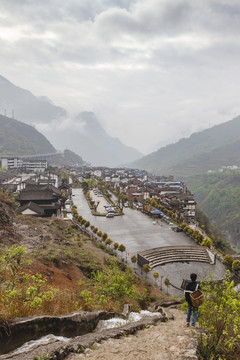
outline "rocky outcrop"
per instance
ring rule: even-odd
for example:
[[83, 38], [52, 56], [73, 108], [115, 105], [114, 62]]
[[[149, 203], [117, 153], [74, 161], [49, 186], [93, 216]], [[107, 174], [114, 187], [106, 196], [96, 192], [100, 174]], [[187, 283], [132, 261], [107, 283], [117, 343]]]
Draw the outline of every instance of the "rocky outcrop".
[[87, 312], [82, 311], [57, 317], [49, 316], [37, 316], [25, 318], [19, 320], [9, 324], [0, 324], [0, 354], [4, 354], [17, 348], [29, 341], [38, 339], [46, 335], [51, 334], [58, 336], [62, 336], [70, 338], [92, 332], [96, 327], [100, 320], [106, 320], [115, 317], [123, 317], [123, 315], [110, 312], [103, 311]]
[[[44, 344], [39, 345], [26, 351], [22, 353], [11, 353], [0, 356], [0, 360], [32, 360], [36, 356], [40, 357], [49, 354], [52, 360], [63, 360], [68, 355], [72, 353], [79, 353], [83, 352], [86, 348], [90, 348], [96, 343], [112, 338], [120, 338], [134, 333], [139, 330], [146, 328], [146, 326], [156, 323], [158, 321], [162, 321], [164, 322], [168, 320], [164, 316], [160, 314], [156, 314], [156, 315], [143, 318], [142, 320], [112, 329], [107, 329], [100, 332], [96, 332], [88, 333], [84, 335], [75, 337], [66, 342], [66, 341], [51, 340]], [[97, 317], [99, 319], [100, 313], [104, 313], [100, 311]]]

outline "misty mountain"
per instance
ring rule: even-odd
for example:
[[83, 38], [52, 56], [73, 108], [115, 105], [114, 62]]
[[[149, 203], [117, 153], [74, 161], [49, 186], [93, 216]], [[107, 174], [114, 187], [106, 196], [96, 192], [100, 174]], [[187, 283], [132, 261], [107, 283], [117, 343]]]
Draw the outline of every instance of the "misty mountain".
[[84, 112], [75, 117], [71, 117], [66, 110], [53, 104], [46, 96], [37, 97], [28, 91], [16, 86], [0, 75], [0, 112], [4, 115], [15, 117], [22, 122], [33, 125], [43, 133], [57, 149], [62, 150], [66, 148], [75, 152], [86, 160], [94, 165], [98, 165], [114, 167], [133, 161], [141, 157], [143, 155], [133, 148], [125, 145], [117, 138], [112, 137], [108, 135], [97, 119], [94, 113]]
[[51, 156], [48, 160], [49, 163], [56, 166], [61, 165], [83, 165], [84, 163], [80, 156], [67, 149], [62, 152], [57, 152], [50, 142], [48, 141], [44, 135], [43, 135], [33, 127], [13, 119], [0, 115], [0, 156], [24, 156], [44, 154], [56, 154]]
[[29, 91], [16, 86], [6, 79], [0, 75], [0, 108], [3, 115], [7, 115], [9, 117], [13, 117], [13, 115], [20, 121], [30, 124], [43, 123], [48, 123], [53, 120], [59, 118], [66, 116], [66, 111], [60, 107], [54, 106], [48, 98], [44, 96], [40, 97], [36, 97]]
[[210, 170], [217, 170], [223, 166], [236, 165], [240, 165], [240, 157], [239, 153], [240, 143], [240, 115], [232, 120], [205, 130], [193, 134], [188, 138], [181, 139], [177, 143], [161, 148], [157, 151], [146, 156], [131, 164], [131, 166], [148, 170], [163, 174], [172, 174], [176, 176], [183, 176], [197, 173], [201, 173]]
[[[94, 113], [90, 112], [81, 112], [74, 120], [76, 127], [68, 127], [63, 134], [58, 132], [54, 142], [58, 148], [64, 142], [71, 145], [71, 149], [75, 152], [82, 155], [85, 161], [89, 162], [93, 165], [115, 167], [136, 159], [142, 156], [142, 154], [133, 148], [126, 146], [117, 138], [109, 136], [99, 122]], [[75, 131], [77, 127], [79, 131]]]
[[56, 149], [52, 145], [46, 138], [46, 137], [39, 132], [32, 126], [23, 123], [13, 119], [0, 115], [0, 154], [10, 156], [15, 155], [19, 156], [41, 154], [55, 153]]

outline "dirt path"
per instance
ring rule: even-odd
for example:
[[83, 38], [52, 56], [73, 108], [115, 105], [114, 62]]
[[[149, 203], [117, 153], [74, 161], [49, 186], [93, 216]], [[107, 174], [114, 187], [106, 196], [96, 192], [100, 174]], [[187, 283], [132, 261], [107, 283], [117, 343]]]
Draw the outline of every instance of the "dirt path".
[[197, 343], [195, 339], [196, 330], [192, 328], [186, 327], [185, 320], [186, 316], [184, 312], [174, 309], [168, 311], [174, 315], [174, 320], [170, 320], [165, 323], [159, 323], [155, 326], [151, 326], [143, 330], [139, 331], [134, 335], [130, 335], [119, 339], [110, 339], [99, 344], [95, 344], [91, 349], [87, 349], [84, 354], [71, 354], [65, 359], [70, 360], [80, 360], [84, 359], [101, 360], [184, 360], [197, 359], [196, 352], [196, 345]]

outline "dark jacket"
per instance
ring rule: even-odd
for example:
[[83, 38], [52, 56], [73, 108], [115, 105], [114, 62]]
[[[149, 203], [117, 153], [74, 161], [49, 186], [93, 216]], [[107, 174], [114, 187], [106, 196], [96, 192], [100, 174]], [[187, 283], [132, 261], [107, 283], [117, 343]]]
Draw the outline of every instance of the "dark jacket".
[[[188, 292], [188, 290], [192, 292], [196, 290], [197, 284], [197, 282], [191, 282], [187, 284], [185, 292], [185, 298], [188, 303], [188, 304], [192, 305], [192, 302], [190, 296], [190, 292]], [[198, 289], [200, 289], [200, 285], [198, 285]]]

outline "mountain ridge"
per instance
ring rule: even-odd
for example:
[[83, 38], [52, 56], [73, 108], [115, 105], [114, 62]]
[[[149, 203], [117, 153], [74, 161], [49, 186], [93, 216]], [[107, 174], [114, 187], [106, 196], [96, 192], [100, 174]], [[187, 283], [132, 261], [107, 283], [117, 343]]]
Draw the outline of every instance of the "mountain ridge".
[[55, 148], [62, 150], [66, 148], [76, 153], [94, 165], [98, 165], [114, 167], [140, 158], [142, 155], [139, 151], [122, 143], [120, 139], [109, 136], [100, 123], [96, 115], [91, 112], [84, 111], [73, 117], [68, 114], [66, 110], [60, 107], [56, 106], [45, 96], [36, 97], [29, 91], [16, 86], [4, 77], [0, 76], [0, 108], [5, 109], [5, 114], [10, 112], [15, 117], [24, 123], [34, 125], [48, 138]]
[[[166, 146], [138, 160], [131, 164], [131, 167], [137, 167], [156, 172], [171, 171], [174, 176], [176, 167], [183, 166], [188, 162], [194, 161], [194, 158], [201, 156], [207, 155], [211, 158], [211, 153], [215, 153], [217, 149], [229, 146], [234, 143], [240, 141], [240, 116], [238, 116], [233, 119], [221, 124], [213, 126], [212, 128], [203, 130], [193, 134], [190, 137], [181, 139], [177, 142]], [[235, 158], [233, 153], [232, 160], [229, 155], [228, 161], [234, 161]], [[199, 167], [200, 172], [204, 170]], [[182, 176], [184, 173], [184, 169], [182, 169]], [[219, 165], [221, 165], [221, 161], [218, 161]], [[226, 166], [226, 163], [222, 164]]]
[[0, 115], [0, 154], [8, 156], [14, 155], [23, 156], [39, 154], [56, 153], [56, 149], [52, 145], [46, 138], [46, 137], [39, 132], [32, 126], [24, 123], [17, 120]]

